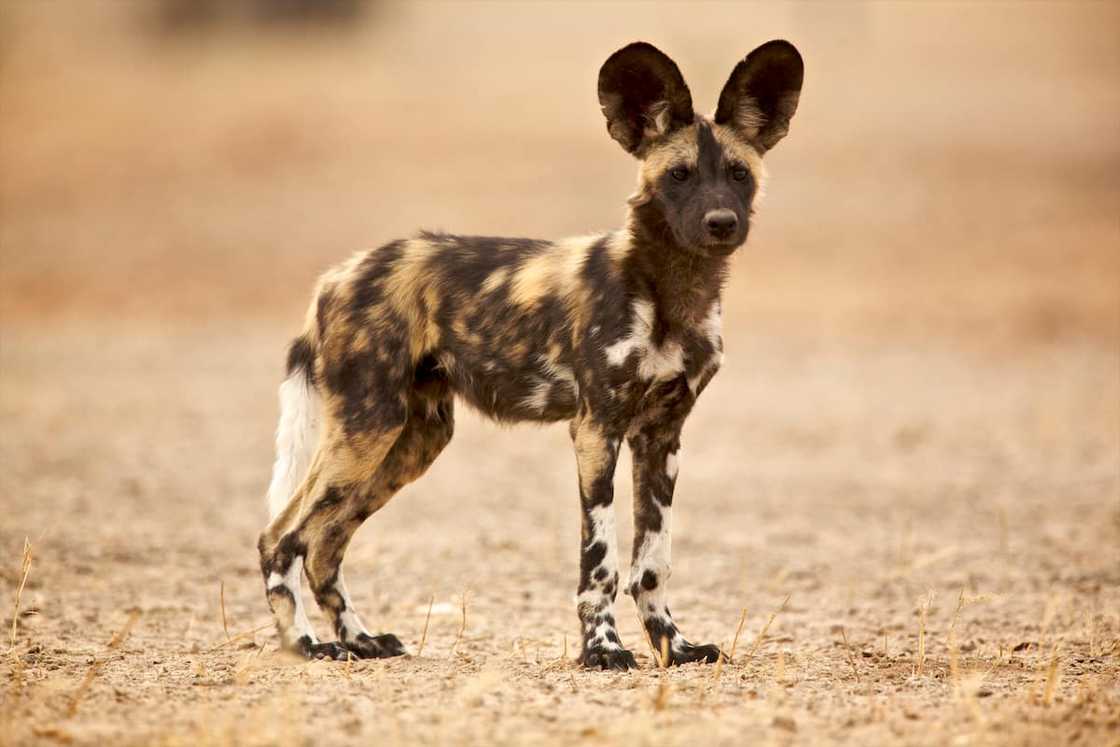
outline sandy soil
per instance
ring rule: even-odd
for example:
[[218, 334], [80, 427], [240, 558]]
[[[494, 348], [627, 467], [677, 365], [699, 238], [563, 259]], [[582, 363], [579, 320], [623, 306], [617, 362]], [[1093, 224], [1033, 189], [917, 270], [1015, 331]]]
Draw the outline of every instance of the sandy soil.
[[[424, 6], [368, 21], [375, 29], [341, 39], [251, 35], [244, 29], [152, 46], [111, 2], [72, 17], [7, 3], [0, 69], [0, 614], [0, 744], [703, 743], [1120, 744], [1120, 157], [1115, 8], [884, 6], [810, 18], [790, 9], [752, 10], [751, 22], [800, 40], [818, 82], [769, 166], [775, 178], [749, 249], [736, 259], [725, 325], [727, 361], [686, 427], [674, 523], [673, 610], [687, 637], [735, 649], [730, 664], [659, 670], [622, 598], [620, 632], [643, 668], [623, 675], [575, 668], [578, 523], [574, 462], [564, 427], [501, 429], [460, 408], [456, 438], [424, 479], [407, 488], [357, 534], [345, 567], [355, 602], [369, 623], [402, 637], [412, 657], [344, 664], [295, 662], [276, 652], [253, 543], [262, 525], [283, 346], [300, 321], [314, 273], [335, 259], [418, 226], [556, 236], [617, 223], [634, 167], [603, 135], [590, 82], [601, 57], [633, 35], [654, 38], [676, 54], [701, 103], [711, 102], [732, 60], [753, 44], [714, 14], [669, 7], [636, 22], [630, 8]], [[617, 477], [623, 557], [628, 557], [629, 463]], [[17, 605], [25, 537], [33, 558]], [[866, 86], [854, 113], [850, 79]]]
[[[659, 671], [646, 651], [635, 619], [621, 608], [622, 637], [639, 652], [643, 670], [628, 674], [585, 673], [571, 664], [576, 628], [572, 602], [579, 531], [571, 459], [564, 429], [504, 430], [464, 415], [456, 439], [425, 479], [408, 488], [361, 530], [346, 568], [359, 608], [418, 652], [429, 602], [435, 600], [424, 650], [413, 658], [342, 665], [286, 661], [276, 654], [253, 549], [267, 467], [278, 330], [250, 329], [230, 338], [203, 331], [108, 337], [80, 327], [50, 337], [8, 336], [4, 367], [5, 432], [5, 587], [15, 587], [22, 535], [29, 533], [35, 555], [24, 596], [15, 656], [7, 658], [6, 738], [18, 742], [32, 735], [65, 741], [346, 743], [362, 736], [403, 742], [542, 741], [602, 738], [609, 742], [687, 743], [703, 734], [719, 741], [970, 741], [1051, 743], [1057, 738], [1105, 744], [1117, 735], [1118, 548], [1116, 408], [1115, 358], [1084, 342], [1044, 347], [1014, 355], [929, 347], [777, 341], [742, 332], [728, 344], [733, 356], [688, 426], [675, 522], [674, 608], [688, 635], [730, 647], [742, 608], [748, 615], [731, 665]], [[925, 662], [920, 666], [921, 610], [925, 607]]]

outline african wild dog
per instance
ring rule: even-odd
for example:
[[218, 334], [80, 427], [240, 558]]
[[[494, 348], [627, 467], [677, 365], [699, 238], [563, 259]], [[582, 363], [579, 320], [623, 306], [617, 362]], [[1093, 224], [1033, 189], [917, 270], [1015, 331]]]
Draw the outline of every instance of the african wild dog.
[[[634, 598], [652, 645], [668, 649], [669, 663], [718, 660], [716, 646], [690, 644], [679, 632], [667, 606], [666, 583], [670, 574], [670, 516], [682, 424], [722, 360], [721, 295], [730, 255], [746, 240], [752, 204], [763, 180], [762, 156], [786, 134], [803, 84], [803, 61], [791, 43], [771, 40], [736, 65], [710, 119], [694, 113], [690, 92], [674, 62], [648, 43], [634, 43], [613, 54], [600, 69], [598, 91], [610, 135], [642, 163], [623, 230], [557, 242], [425, 233], [358, 255], [321, 277], [302, 332], [290, 346], [269, 500], [272, 520], [258, 542], [268, 597], [284, 646], [309, 658], [384, 657], [405, 653], [395, 635], [369, 633], [354, 610], [342, 577], [341, 561], [355, 529], [398, 491], [425, 471], [452, 437], [454, 397], [501, 421], [569, 421], [577, 459], [582, 516], [578, 612], [582, 629], [582, 665], [625, 670], [637, 665], [618, 637], [613, 610], [619, 584], [612, 479], [623, 438], [633, 455], [635, 533], [628, 593]], [[338, 642], [318, 642], [301, 603], [302, 573], [335, 629]]]

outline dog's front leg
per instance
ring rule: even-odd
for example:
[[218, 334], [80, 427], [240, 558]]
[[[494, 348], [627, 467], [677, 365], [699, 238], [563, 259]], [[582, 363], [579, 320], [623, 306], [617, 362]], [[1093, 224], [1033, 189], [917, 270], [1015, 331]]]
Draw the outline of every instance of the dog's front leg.
[[634, 599], [654, 653], [659, 659], [667, 655], [665, 666], [697, 661], [716, 662], [721, 653], [715, 645], [692, 645], [680, 634], [668, 607], [667, 583], [671, 572], [671, 510], [678, 467], [679, 433], [681, 421], [652, 419], [631, 431], [628, 438], [633, 460], [634, 506], [634, 539], [630, 581], [627, 591]]
[[582, 513], [580, 576], [577, 601], [582, 637], [581, 664], [586, 667], [624, 670], [637, 667], [633, 655], [622, 647], [617, 631], [614, 613], [614, 603], [618, 587], [617, 542], [613, 501], [613, 477], [621, 439], [587, 414], [581, 414], [570, 426], [577, 459]]

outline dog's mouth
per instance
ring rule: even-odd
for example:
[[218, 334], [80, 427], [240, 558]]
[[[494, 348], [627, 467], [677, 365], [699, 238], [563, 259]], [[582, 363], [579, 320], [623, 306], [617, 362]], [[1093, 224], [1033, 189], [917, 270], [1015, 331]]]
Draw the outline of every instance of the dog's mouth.
[[741, 246], [745, 243], [745, 235], [741, 238], [737, 236], [719, 239], [715, 238], [709, 238], [702, 242], [700, 246], [709, 254], [715, 256], [726, 256], [732, 254]]
[[731, 255], [746, 242], [748, 231], [736, 231], [727, 236], [714, 236], [707, 232], [698, 233], [690, 233], [674, 225], [671, 232], [680, 247], [691, 253], [704, 256], [719, 257]]

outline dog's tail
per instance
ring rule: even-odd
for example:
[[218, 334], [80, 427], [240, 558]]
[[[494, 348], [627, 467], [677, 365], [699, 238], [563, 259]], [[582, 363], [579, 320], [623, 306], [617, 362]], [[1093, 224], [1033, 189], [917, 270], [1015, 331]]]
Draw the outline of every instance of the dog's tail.
[[268, 504], [271, 518], [275, 519], [285, 508], [306, 476], [318, 443], [322, 405], [314, 379], [314, 368], [317, 344], [314, 333], [315, 325], [309, 325], [309, 330], [293, 341], [289, 348], [287, 363], [287, 377], [279, 388], [280, 414], [276, 435], [276, 456], [268, 492]]

